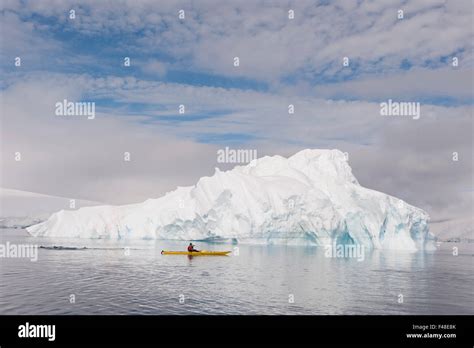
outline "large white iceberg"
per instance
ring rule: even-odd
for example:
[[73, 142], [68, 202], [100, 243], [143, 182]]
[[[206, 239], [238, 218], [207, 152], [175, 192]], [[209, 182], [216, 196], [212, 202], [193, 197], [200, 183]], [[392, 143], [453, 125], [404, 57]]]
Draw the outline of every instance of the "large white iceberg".
[[276, 156], [257, 159], [245, 166], [238, 166], [231, 170], [223, 172], [216, 168], [214, 176], [201, 178], [194, 187], [181, 187], [159, 198], [132, 205], [87, 207], [74, 211], [62, 210], [52, 215], [47, 221], [27, 228], [32, 236], [43, 236], [87, 238], [133, 239], [220, 240], [229, 240], [242, 243], [333, 245], [338, 244], [358, 244], [377, 249], [404, 249], [411, 250], [431, 248], [432, 238], [427, 225], [429, 218], [427, 213], [394, 197], [360, 186], [353, 174], [344, 154], [337, 150], [312, 150], [306, 149], [288, 158]]

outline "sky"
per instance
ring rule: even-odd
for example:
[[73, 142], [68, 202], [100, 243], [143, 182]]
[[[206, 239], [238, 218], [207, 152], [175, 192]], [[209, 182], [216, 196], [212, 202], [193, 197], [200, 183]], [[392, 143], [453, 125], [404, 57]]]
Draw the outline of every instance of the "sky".
[[[123, 0], [79, 1], [19, 1], [1, 0], [0, 86], [1, 104], [1, 187], [50, 195], [115, 204], [135, 203], [160, 196], [180, 186], [193, 185], [200, 177], [212, 175], [217, 167], [227, 170], [233, 166], [217, 163], [217, 150], [225, 148], [257, 150], [259, 156], [276, 155], [289, 156], [305, 148], [339, 149], [348, 153], [350, 164], [361, 185], [390, 194], [426, 210], [434, 222], [473, 217], [473, 7], [471, 1], [349, 1], [127, 1]], [[96, 118], [55, 116], [55, 103], [65, 100], [76, 102], [95, 102]], [[421, 118], [381, 116], [379, 103], [392, 101], [421, 103]], [[287, 113], [289, 104], [294, 105], [294, 114]], [[124, 152], [130, 153], [131, 161], [124, 161]], [[179, 105], [184, 105], [185, 113], [179, 113]], [[124, 64], [126, 57], [130, 58], [130, 67]]]

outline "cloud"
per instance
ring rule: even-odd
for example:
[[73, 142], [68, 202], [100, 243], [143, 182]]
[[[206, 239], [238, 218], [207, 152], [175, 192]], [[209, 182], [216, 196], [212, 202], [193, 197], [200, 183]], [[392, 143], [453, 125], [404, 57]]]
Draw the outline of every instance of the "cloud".
[[361, 78], [355, 81], [349, 81], [322, 85], [311, 88], [315, 95], [326, 98], [339, 98], [343, 97], [353, 99], [376, 100], [398, 99], [405, 100], [417, 100], [429, 98], [433, 100], [438, 98], [442, 101], [449, 98], [460, 103], [469, 103], [473, 98], [473, 80], [474, 70], [470, 68], [458, 69], [454, 67], [435, 69], [417, 68], [402, 73], [372, 76]]
[[[228, 145], [228, 134], [244, 134], [240, 142], [234, 136], [231, 146], [257, 149], [260, 156], [268, 154], [290, 155], [303, 148], [337, 148], [349, 152], [351, 165], [361, 184], [393, 195], [426, 209], [438, 219], [465, 215], [471, 206], [472, 144], [472, 130], [471, 106], [447, 107], [423, 105], [421, 119], [381, 117], [379, 104], [360, 101], [332, 101], [302, 96], [298, 97], [252, 91], [183, 85], [139, 80], [132, 77], [95, 78], [87, 75], [44, 74], [29, 77], [11, 84], [2, 94], [5, 115], [2, 125], [2, 186], [61, 196], [118, 203], [134, 202], [158, 196], [178, 186], [194, 184], [200, 176], [212, 174], [216, 165], [216, 150]], [[84, 100], [85, 95], [94, 96], [98, 104], [96, 119], [58, 119], [54, 114], [54, 103], [59, 100]], [[125, 110], [101, 104], [104, 96], [121, 105], [145, 104], [148, 112], [131, 114]], [[222, 114], [189, 121], [184, 119], [196, 113], [207, 114], [223, 108]], [[169, 121], [169, 116], [176, 113], [179, 102], [186, 105], [187, 113]], [[15, 163], [13, 154], [19, 150], [24, 160]], [[287, 114], [289, 102], [295, 104], [295, 115]], [[123, 152], [131, 152], [132, 162], [123, 161]], [[459, 152], [460, 161], [452, 162], [452, 152]]]
[[163, 77], [166, 73], [167, 69], [165, 64], [164, 63], [157, 60], [150, 60], [140, 66], [143, 71], [148, 74], [154, 75], [159, 77]]
[[62, 47], [60, 43], [47, 37], [42, 36], [40, 32], [45, 29], [43, 25], [33, 22], [23, 21], [15, 12], [5, 11], [1, 15], [1, 44], [0, 56], [2, 59], [2, 66], [14, 67], [14, 58], [19, 56], [22, 60], [22, 65], [39, 65], [41, 55], [58, 53]]
[[[213, 146], [195, 143], [189, 140], [176, 138], [133, 123], [119, 115], [106, 115], [98, 112], [95, 120], [88, 120], [79, 116], [62, 118], [54, 115], [54, 104], [65, 98], [72, 101], [79, 100], [88, 87], [86, 78], [67, 78], [55, 76], [50, 78], [37, 79], [19, 82], [2, 92], [2, 136], [1, 140], [2, 170], [1, 186], [65, 197], [102, 201], [112, 203], [128, 203], [142, 200], [146, 197], [157, 197], [178, 185], [192, 184], [197, 177], [209, 174], [213, 167]], [[124, 162], [124, 152], [130, 152], [131, 162]], [[22, 161], [15, 161], [15, 152], [21, 152]]]
[[[241, 77], [269, 82], [276, 86], [289, 78], [317, 83], [318, 81], [356, 79], [359, 75], [377, 73], [381, 71], [402, 72], [401, 64], [408, 61], [412, 67], [436, 69], [446, 67], [444, 59], [455, 54], [462, 61], [472, 60], [472, 18], [471, 3], [467, 1], [446, 2], [440, 0], [431, 2], [418, 1], [407, 3], [396, 1], [386, 1], [377, 5], [369, 1], [355, 2], [340, 1], [328, 2], [300, 1], [290, 5], [285, 0], [270, 3], [241, 1], [226, 2], [202, 1], [192, 7], [188, 1], [174, 2], [160, 2], [159, 7], [154, 1], [81, 1], [80, 6], [54, 1], [26, 2], [24, 7], [16, 8], [26, 23], [34, 23], [33, 14], [49, 18], [52, 30], [68, 33], [74, 33], [91, 38], [99, 36], [113, 38], [116, 52], [129, 51], [143, 57], [159, 52], [170, 59], [174, 65], [185, 70], [207, 72], [218, 75]], [[348, 68], [343, 67], [342, 58], [348, 56], [352, 65]], [[72, 7], [76, 10], [76, 18], [72, 21], [67, 15]], [[181, 8], [186, 11], [186, 19], [178, 19], [178, 12]], [[401, 20], [397, 19], [398, 9], [404, 9], [405, 17]], [[233, 57], [239, 57], [241, 63], [238, 68], [233, 66]], [[295, 19], [288, 19], [288, 11], [291, 7], [295, 12]], [[154, 65], [160, 71], [159, 64]]]

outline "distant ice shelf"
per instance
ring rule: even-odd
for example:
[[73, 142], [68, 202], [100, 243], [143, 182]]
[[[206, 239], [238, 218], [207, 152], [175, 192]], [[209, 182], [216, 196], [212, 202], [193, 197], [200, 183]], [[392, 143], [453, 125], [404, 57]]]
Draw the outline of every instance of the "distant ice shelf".
[[120, 206], [104, 206], [86, 207], [73, 211], [62, 210], [55, 213], [46, 221], [27, 228], [32, 236], [123, 239], [157, 239], [231, 241], [236, 243], [283, 244], [301, 245], [358, 244], [370, 248], [415, 250], [433, 248], [433, 237], [428, 228], [429, 217], [426, 212], [392, 196], [362, 187], [354, 176], [344, 154], [338, 150], [305, 149], [288, 158], [277, 156], [259, 158], [244, 166], [239, 166], [224, 172], [216, 168], [214, 175], [200, 178], [195, 186], [181, 187], [157, 199], [149, 199], [143, 203]]

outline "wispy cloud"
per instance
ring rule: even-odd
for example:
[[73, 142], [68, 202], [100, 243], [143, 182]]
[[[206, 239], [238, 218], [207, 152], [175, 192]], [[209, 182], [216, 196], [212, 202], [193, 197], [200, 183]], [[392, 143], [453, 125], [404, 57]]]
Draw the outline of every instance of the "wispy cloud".
[[[118, 71], [123, 56], [131, 56], [135, 63], [139, 61], [143, 70], [163, 76], [166, 64], [172, 64], [174, 69], [232, 77], [241, 77], [271, 83], [274, 88], [289, 82], [296, 83], [305, 81], [311, 85], [337, 81], [356, 80], [362, 75], [366, 81], [368, 74], [403, 73], [407, 66], [413, 69], [445, 69], [450, 62], [446, 58], [456, 56], [459, 60], [459, 70], [472, 69], [472, 7], [469, 1], [444, 2], [440, 1], [387, 2], [376, 5], [372, 2], [344, 1], [325, 2], [303, 1], [291, 4], [283, 0], [270, 3], [237, 1], [229, 2], [201, 1], [197, 7], [186, 1], [161, 2], [159, 6], [153, 1], [102, 1], [60, 2], [44, 1], [40, 3], [27, 1], [24, 6], [18, 6], [17, 2], [6, 2], [3, 15], [9, 22], [8, 28], [34, 28], [42, 38], [55, 39], [74, 51], [95, 50], [100, 57], [97, 66], [87, 65], [90, 69], [107, 69], [99, 63], [114, 57]], [[350, 62], [348, 68], [342, 65], [343, 57], [348, 57]], [[180, 19], [177, 13], [181, 9], [185, 11], [185, 19]], [[294, 19], [287, 18], [290, 8], [296, 14]], [[240, 59], [240, 67], [233, 66], [235, 56]], [[404, 19], [397, 19], [399, 9], [404, 11]], [[68, 18], [71, 10], [75, 11], [75, 19]], [[14, 42], [28, 41], [20, 38]]]

